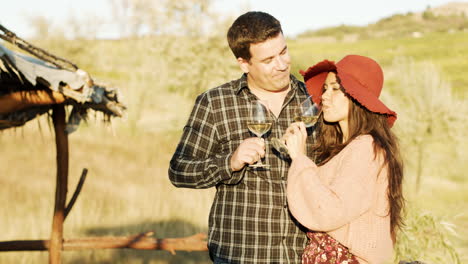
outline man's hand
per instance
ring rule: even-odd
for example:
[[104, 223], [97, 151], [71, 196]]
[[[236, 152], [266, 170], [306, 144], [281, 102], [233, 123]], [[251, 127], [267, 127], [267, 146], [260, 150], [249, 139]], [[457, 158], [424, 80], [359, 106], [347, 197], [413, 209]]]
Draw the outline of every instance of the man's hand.
[[265, 156], [265, 144], [263, 139], [256, 137], [251, 137], [253, 138], [248, 138], [243, 141], [242, 142], [235, 151], [231, 158], [230, 162], [232, 171], [238, 171], [242, 169], [246, 164], [253, 164], [261, 158]]

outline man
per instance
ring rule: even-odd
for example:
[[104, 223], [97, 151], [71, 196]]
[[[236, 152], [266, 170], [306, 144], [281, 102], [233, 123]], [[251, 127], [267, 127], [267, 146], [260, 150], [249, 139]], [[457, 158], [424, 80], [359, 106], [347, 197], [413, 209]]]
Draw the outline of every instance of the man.
[[[300, 263], [302, 251], [306, 244], [305, 230], [292, 218], [287, 208], [286, 195], [286, 177], [290, 161], [271, 148], [269, 141], [272, 137], [280, 138], [293, 119], [297, 106], [308, 96], [303, 84], [290, 74], [290, 58], [280, 22], [270, 15], [262, 12], [249, 12], [236, 19], [230, 28], [227, 35], [229, 45], [234, 54], [241, 69], [244, 73], [240, 79], [229, 82], [199, 95], [186, 125], [180, 142], [170, 163], [169, 174], [171, 182], [177, 187], [196, 188], [207, 188], [215, 186], [217, 190], [210, 213], [208, 245], [211, 256], [215, 263]], [[247, 128], [250, 103], [258, 99], [268, 101], [274, 121], [270, 130], [265, 136], [266, 140], [255, 137]], [[248, 167], [262, 158], [271, 167], [261, 169]]]

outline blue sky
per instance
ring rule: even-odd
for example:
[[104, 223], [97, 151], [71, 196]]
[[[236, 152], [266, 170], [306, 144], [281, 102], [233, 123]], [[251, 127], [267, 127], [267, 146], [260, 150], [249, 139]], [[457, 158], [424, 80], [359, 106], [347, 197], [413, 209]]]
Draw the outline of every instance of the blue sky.
[[[293, 36], [310, 29], [315, 29], [342, 24], [351, 25], [365, 25], [396, 13], [418, 12], [422, 11], [428, 6], [434, 7], [452, 2], [448, 0], [325, 0], [321, 1], [313, 0], [288, 0], [284, 1], [274, 0], [214, 0], [213, 8], [220, 13], [236, 16], [247, 10], [258, 10], [267, 12], [273, 15], [281, 21], [286, 36]], [[109, 0], [40, 0], [36, 1], [28, 0], [4, 0], [9, 2], [0, 8], [0, 23], [22, 37], [26, 38], [32, 34], [28, 18], [37, 15], [44, 16], [51, 19], [53, 23], [58, 25], [64, 23], [69, 15], [79, 16], [94, 15], [101, 16], [106, 19], [110, 19]], [[101, 32], [101, 35], [111, 36], [116, 33], [110, 32]], [[461, 1], [457, 2], [467, 2], [468, 0]]]

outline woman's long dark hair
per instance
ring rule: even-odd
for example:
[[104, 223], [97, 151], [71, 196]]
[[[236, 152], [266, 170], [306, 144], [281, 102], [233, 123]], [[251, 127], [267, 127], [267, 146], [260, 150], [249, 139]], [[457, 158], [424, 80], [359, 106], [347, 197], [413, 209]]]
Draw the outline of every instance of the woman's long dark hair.
[[[321, 165], [327, 162], [358, 136], [367, 134], [372, 136], [374, 141], [374, 152], [376, 156], [382, 154], [384, 158], [384, 167], [388, 168], [388, 189], [387, 193], [390, 208], [389, 212], [391, 220], [391, 233], [394, 243], [396, 238], [396, 231], [403, 226], [403, 218], [404, 200], [402, 187], [403, 173], [403, 162], [402, 162], [397, 138], [388, 125], [386, 115], [371, 112], [365, 108], [348, 95], [350, 102], [349, 106], [348, 125], [348, 139], [343, 144], [343, 134], [337, 122], [333, 123], [329, 123], [323, 120], [323, 115], [321, 115], [316, 139], [313, 150], [318, 164]], [[346, 94], [343, 88], [340, 89]]]

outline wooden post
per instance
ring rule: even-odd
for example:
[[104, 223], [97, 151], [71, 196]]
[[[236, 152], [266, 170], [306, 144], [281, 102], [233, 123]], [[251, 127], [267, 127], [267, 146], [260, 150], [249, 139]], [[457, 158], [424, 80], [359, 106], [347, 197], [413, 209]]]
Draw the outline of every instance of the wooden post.
[[65, 130], [66, 126], [65, 115], [65, 107], [63, 104], [53, 105], [53, 112], [52, 116], [55, 134], [56, 148], [56, 156], [57, 170], [56, 185], [55, 202], [49, 251], [49, 264], [61, 264], [61, 253], [63, 245], [63, 224], [65, 216], [65, 207], [67, 191], [68, 177], [68, 137]]

